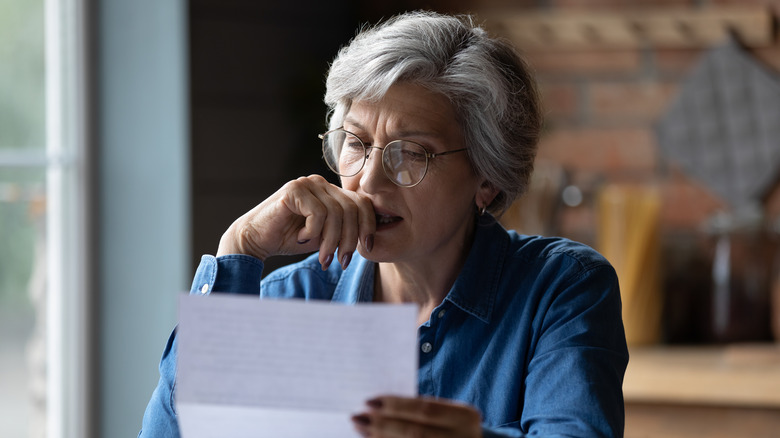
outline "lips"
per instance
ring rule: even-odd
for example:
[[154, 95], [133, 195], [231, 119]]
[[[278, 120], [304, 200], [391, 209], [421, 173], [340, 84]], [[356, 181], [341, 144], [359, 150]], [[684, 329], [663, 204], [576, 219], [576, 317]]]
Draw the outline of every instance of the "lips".
[[376, 222], [378, 226], [380, 225], [384, 225], [396, 222], [401, 220], [403, 219], [397, 216], [383, 215], [376, 215]]
[[376, 217], [376, 221], [377, 231], [382, 230], [391, 227], [396, 224], [403, 220], [403, 218], [389, 211], [378, 209], [380, 208], [375, 208]]

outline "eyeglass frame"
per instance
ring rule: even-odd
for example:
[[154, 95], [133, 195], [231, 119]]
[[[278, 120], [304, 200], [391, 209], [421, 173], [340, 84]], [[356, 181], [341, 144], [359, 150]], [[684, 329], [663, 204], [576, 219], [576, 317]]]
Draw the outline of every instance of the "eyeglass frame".
[[[382, 167], [386, 177], [392, 182], [400, 187], [410, 188], [420, 184], [427, 174], [429, 163], [432, 159], [440, 156], [452, 154], [459, 152], [467, 151], [470, 148], [464, 148], [436, 153], [429, 152], [423, 145], [411, 140], [398, 139], [388, 142], [384, 147], [374, 146], [367, 146], [359, 136], [341, 127], [333, 129], [321, 134], [317, 135], [322, 141], [322, 148], [323, 158], [330, 170], [340, 177], [353, 177], [363, 170], [370, 154], [370, 149], [377, 149], [382, 151], [381, 160], [382, 158]], [[385, 163], [384, 156], [385, 150], [392, 144], [399, 142], [407, 142], [419, 146], [424, 152], [425, 160], [425, 167], [422, 175], [418, 181], [410, 185], [403, 185], [396, 181], [394, 177], [390, 175]], [[326, 136], [337, 131], [341, 131], [353, 136], [359, 141], [364, 150], [363, 161], [357, 171], [350, 175], [343, 175], [333, 169], [328, 161], [325, 157], [327, 153], [325, 139]]]

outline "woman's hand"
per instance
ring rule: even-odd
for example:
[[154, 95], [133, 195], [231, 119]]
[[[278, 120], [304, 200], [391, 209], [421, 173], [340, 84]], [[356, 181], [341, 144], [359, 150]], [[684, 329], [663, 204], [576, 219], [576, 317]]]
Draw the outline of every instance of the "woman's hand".
[[324, 270], [330, 265], [337, 247], [341, 266], [346, 268], [360, 240], [367, 251], [371, 250], [376, 225], [373, 204], [366, 198], [329, 183], [321, 176], [313, 175], [291, 181], [250, 211], [236, 220], [221, 237], [217, 255], [246, 254], [264, 260], [271, 256], [298, 254], [320, 250], [319, 260]]
[[442, 437], [482, 438], [481, 414], [471, 406], [452, 401], [428, 398], [408, 398], [388, 396], [368, 400], [369, 411], [351, 417], [357, 430], [362, 436], [374, 438]]

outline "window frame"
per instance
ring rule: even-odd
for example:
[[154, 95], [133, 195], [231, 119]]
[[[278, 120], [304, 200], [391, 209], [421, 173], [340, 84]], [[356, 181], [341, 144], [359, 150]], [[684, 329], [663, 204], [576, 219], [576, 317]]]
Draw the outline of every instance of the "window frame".
[[46, 149], [46, 182], [47, 210], [46, 214], [47, 256], [46, 307], [47, 403], [46, 437], [56, 438], [92, 437], [93, 387], [93, 338], [90, 334], [93, 323], [92, 260], [92, 230], [90, 181], [92, 176], [90, 159], [89, 74], [89, 34], [88, 6], [86, 0], [44, 0], [45, 21]]

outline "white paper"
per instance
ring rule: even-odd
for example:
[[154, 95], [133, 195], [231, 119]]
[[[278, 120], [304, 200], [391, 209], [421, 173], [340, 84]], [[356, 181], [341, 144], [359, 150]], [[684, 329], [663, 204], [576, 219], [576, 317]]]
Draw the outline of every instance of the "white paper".
[[256, 297], [213, 294], [209, 296], [183, 295], [179, 302], [178, 363], [176, 383], [176, 400], [179, 424], [183, 438], [219, 437], [357, 437], [350, 419], [351, 415], [365, 410], [365, 401], [380, 394], [417, 395], [417, 340], [416, 307], [412, 305], [364, 304], [354, 306], [325, 302], [295, 300], [260, 300]]

